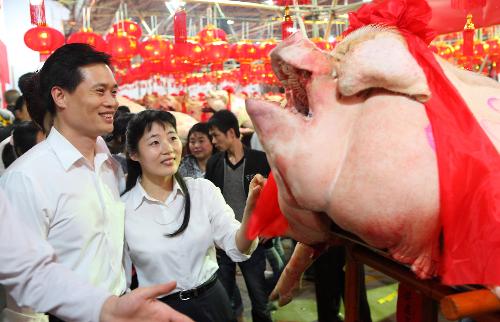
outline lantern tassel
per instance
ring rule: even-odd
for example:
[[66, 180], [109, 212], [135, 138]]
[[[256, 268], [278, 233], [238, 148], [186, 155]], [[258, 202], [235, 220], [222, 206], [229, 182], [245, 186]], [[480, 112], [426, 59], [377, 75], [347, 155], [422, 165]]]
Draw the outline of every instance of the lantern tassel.
[[40, 0], [42, 1], [30, 1], [30, 10], [31, 24], [39, 26], [46, 26], [46, 22], [44, 0]]
[[175, 43], [185, 43], [187, 40], [187, 34], [186, 15], [186, 11], [183, 9], [178, 9], [175, 14], [174, 17], [174, 31]]
[[464, 39], [463, 48], [463, 55], [467, 57], [469, 57], [473, 56], [474, 35], [475, 31], [475, 27], [473, 22], [472, 21], [472, 14], [468, 14], [467, 17], [467, 21], [464, 27], [463, 34], [463, 41]]

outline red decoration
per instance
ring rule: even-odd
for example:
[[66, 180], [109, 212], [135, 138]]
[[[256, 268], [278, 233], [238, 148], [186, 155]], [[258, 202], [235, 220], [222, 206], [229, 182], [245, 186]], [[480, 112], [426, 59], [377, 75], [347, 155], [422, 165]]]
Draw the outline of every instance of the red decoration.
[[[274, 0], [274, 3], [279, 6], [287, 6], [294, 5], [294, 1], [292, 0]], [[299, 5], [307, 5], [311, 4], [311, 1], [309, 0], [298, 0], [297, 3]]]
[[222, 66], [223, 62], [229, 58], [230, 51], [229, 44], [224, 41], [219, 41], [205, 44], [204, 49], [204, 55], [206, 62], [211, 63], [211, 71], [218, 70], [223, 70]]
[[252, 61], [259, 59], [259, 54], [258, 47], [249, 40], [241, 40], [234, 44], [230, 48], [230, 57], [233, 58], [241, 63], [249, 63]]
[[467, 17], [467, 21], [464, 27], [463, 36], [464, 41], [463, 46], [463, 55], [469, 57], [473, 55], [473, 50], [475, 27], [473, 22], [472, 21], [472, 15], [468, 13]]
[[129, 60], [137, 54], [137, 41], [135, 37], [127, 35], [128, 34], [120, 32], [115, 36], [108, 38], [108, 45], [109, 43], [108, 50], [109, 54], [116, 60]]
[[186, 13], [184, 9], [178, 9], [175, 14], [174, 17], [174, 32], [175, 44], [181, 43], [185, 43], [187, 40], [187, 32], [186, 17]]
[[500, 235], [494, 233], [499, 227], [497, 206], [500, 186], [500, 157], [495, 147], [482, 128], [455, 87], [446, 76], [432, 53], [427, 47], [433, 33], [428, 29], [432, 13], [426, 1], [405, 1], [389, 0], [381, 3], [374, 3], [362, 6], [356, 13], [350, 15], [348, 32], [370, 24], [380, 24], [396, 27], [405, 38], [410, 52], [425, 72], [432, 95], [429, 101], [425, 103], [426, 112], [431, 124], [435, 142], [439, 176], [440, 196], [440, 218], [443, 229], [443, 244], [441, 268], [442, 282], [448, 285], [475, 284], [500, 285], [500, 259], [497, 255], [500, 245]]
[[265, 61], [266, 62], [270, 61], [270, 57], [269, 55], [271, 50], [275, 48], [277, 46], [277, 42], [273, 39], [269, 39], [260, 43], [258, 47], [259, 53], [259, 59], [261, 59]]
[[40, 0], [36, 1], [30, 1], [30, 12], [31, 24], [41, 26], [41, 25], [46, 26], [46, 22], [44, 0]]
[[472, 9], [484, 7], [486, 4], [486, 0], [451, 0], [451, 7], [454, 9], [462, 9], [468, 11]]
[[95, 33], [90, 30], [87, 31], [83, 30], [77, 32], [70, 35], [67, 40], [67, 43], [83, 43], [88, 44], [94, 47], [98, 51], [106, 51], [107, 47], [107, 43], [100, 34]]
[[116, 34], [122, 33], [124, 32], [128, 35], [134, 37], [138, 40], [140, 38], [142, 34], [142, 30], [140, 26], [135, 22], [131, 20], [127, 19], [126, 20], [118, 21], [117, 23], [113, 24], [113, 33]]
[[202, 58], [203, 48], [199, 44], [189, 41], [181, 42], [174, 45], [173, 53], [175, 58], [179, 62], [199, 63]]
[[158, 62], [168, 58], [171, 55], [173, 48], [172, 44], [167, 40], [162, 39], [158, 36], [153, 36], [147, 40], [140, 43], [139, 46], [140, 55], [146, 60], [154, 62]]
[[24, 36], [24, 41], [27, 46], [32, 50], [40, 52], [41, 58], [42, 59], [49, 55], [55, 50], [63, 45], [65, 40], [63, 34], [57, 30], [53, 28], [46, 26], [38, 26], [28, 30]]
[[202, 45], [204, 44], [223, 41], [227, 41], [227, 36], [224, 30], [217, 28], [213, 25], [209, 24], [196, 35], [199, 37], [199, 41]]
[[312, 38], [311, 41], [319, 48], [324, 51], [331, 51], [333, 48], [332, 44], [323, 40], [322, 38]]
[[285, 11], [283, 21], [281, 26], [282, 30], [282, 40], [284, 40], [290, 36], [293, 32], [293, 20], [289, 13], [289, 8], [288, 5], [285, 9]]

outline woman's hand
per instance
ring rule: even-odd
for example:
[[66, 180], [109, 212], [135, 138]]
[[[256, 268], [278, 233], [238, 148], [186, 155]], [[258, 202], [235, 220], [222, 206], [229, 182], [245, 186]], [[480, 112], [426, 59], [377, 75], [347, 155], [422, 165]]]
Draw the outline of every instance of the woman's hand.
[[246, 204], [246, 208], [249, 212], [250, 213], [252, 212], [263, 188], [267, 180], [268, 179], [264, 178], [261, 174], [256, 174], [252, 179], [249, 186], [249, 191]]

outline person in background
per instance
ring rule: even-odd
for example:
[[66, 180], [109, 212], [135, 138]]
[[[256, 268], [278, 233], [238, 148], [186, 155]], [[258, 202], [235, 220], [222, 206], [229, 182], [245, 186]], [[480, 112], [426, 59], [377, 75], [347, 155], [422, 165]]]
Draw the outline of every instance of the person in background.
[[45, 135], [41, 128], [38, 125], [31, 121], [26, 121], [22, 122], [16, 123], [13, 129], [11, 139], [12, 142], [5, 146], [1, 154], [2, 161], [5, 168], [9, 168], [10, 164], [34, 146], [39, 143], [45, 139]]
[[202, 178], [204, 177], [206, 170], [206, 166], [208, 159], [212, 156], [214, 149], [209, 132], [207, 123], [197, 123], [189, 130], [187, 138], [188, 144], [188, 154], [182, 159], [179, 171], [183, 177]]
[[4, 95], [4, 99], [6, 106], [7, 104], [6, 108], [13, 113], [15, 112], [13, 111], [16, 101], [20, 95], [21, 95], [19, 91], [15, 89], [11, 89], [6, 91], [5, 91], [3, 95]]
[[145, 110], [135, 115], [130, 122], [127, 131], [127, 150], [130, 158], [126, 194], [122, 197], [125, 204], [126, 213], [125, 222], [125, 237], [132, 262], [136, 269], [139, 286], [147, 286], [158, 283], [168, 277], [177, 281], [178, 285], [174, 292], [165, 295], [160, 300], [196, 321], [211, 322], [228, 322], [233, 320], [229, 299], [217, 276], [217, 264], [215, 246], [221, 248], [234, 262], [246, 261], [257, 246], [259, 239], [253, 240], [246, 239], [248, 220], [265, 180], [257, 174], [250, 184], [248, 197], [241, 224], [234, 218], [234, 214], [217, 188], [209, 181], [202, 178], [184, 178], [179, 174], [178, 169], [181, 158], [182, 146], [176, 130], [176, 120], [171, 113], [160, 110]]
[[[250, 181], [257, 173], [268, 176], [270, 169], [265, 153], [247, 148], [240, 140], [240, 135], [238, 121], [235, 115], [231, 111], [222, 110], [215, 113], [208, 121], [209, 130], [214, 146], [222, 152], [214, 154], [208, 161], [205, 178], [211, 181], [220, 188], [227, 203], [233, 210], [237, 220], [242, 220], [243, 211], [249, 190], [248, 189]], [[257, 322], [271, 322], [271, 317], [269, 312], [266, 285], [264, 273], [266, 265], [265, 247], [260, 243], [249, 260], [238, 264], [243, 274], [252, 304], [252, 321]], [[232, 302], [235, 316], [239, 316], [242, 309], [242, 304], [237, 291], [236, 280], [236, 264], [224, 252], [218, 252], [217, 256], [219, 267], [219, 276]]]
[[[176, 312], [166, 305], [155, 300], [156, 297], [175, 288], [175, 282], [136, 290], [121, 297], [113, 296], [107, 291], [91, 286], [73, 272], [61, 264], [55, 262], [55, 255], [52, 247], [18, 220], [18, 215], [0, 188], [0, 264], [0, 282], [21, 307], [29, 307], [36, 311], [49, 312], [64, 320], [78, 322], [190, 322], [190, 319]], [[9, 317], [4, 317], [3, 321], [9, 321]]]
[[127, 126], [133, 115], [132, 113], [122, 112], [120, 113], [115, 113], [113, 124], [113, 129], [112, 133], [105, 138], [108, 147], [114, 159], [119, 162], [121, 166], [124, 173], [127, 174], [127, 162], [125, 154], [125, 150], [126, 134]]

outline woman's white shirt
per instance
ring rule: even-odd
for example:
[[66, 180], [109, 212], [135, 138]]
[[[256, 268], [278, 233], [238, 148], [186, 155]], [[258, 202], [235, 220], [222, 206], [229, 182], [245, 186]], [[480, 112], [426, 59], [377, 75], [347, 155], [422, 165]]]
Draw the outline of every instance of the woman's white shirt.
[[128, 192], [122, 198], [126, 207], [125, 226], [125, 239], [128, 246], [131, 259], [136, 269], [140, 286], [148, 286], [173, 280], [177, 281], [177, 287], [173, 292], [194, 288], [202, 284], [210, 278], [218, 269], [215, 246], [222, 248], [233, 261], [240, 262], [248, 259], [253, 251], [257, 246], [258, 240], [254, 241], [248, 254], [241, 253], [236, 246], [236, 233], [241, 224], [234, 218], [234, 213], [225, 201], [220, 190], [208, 180], [201, 178], [195, 179], [187, 177], [185, 181], [190, 195], [191, 207], [189, 224], [184, 232], [174, 237], [168, 237], [164, 235], [175, 232], [183, 222], [185, 197], [179, 184], [174, 180], [173, 191], [164, 202], [155, 199], [148, 195], [139, 182]]

